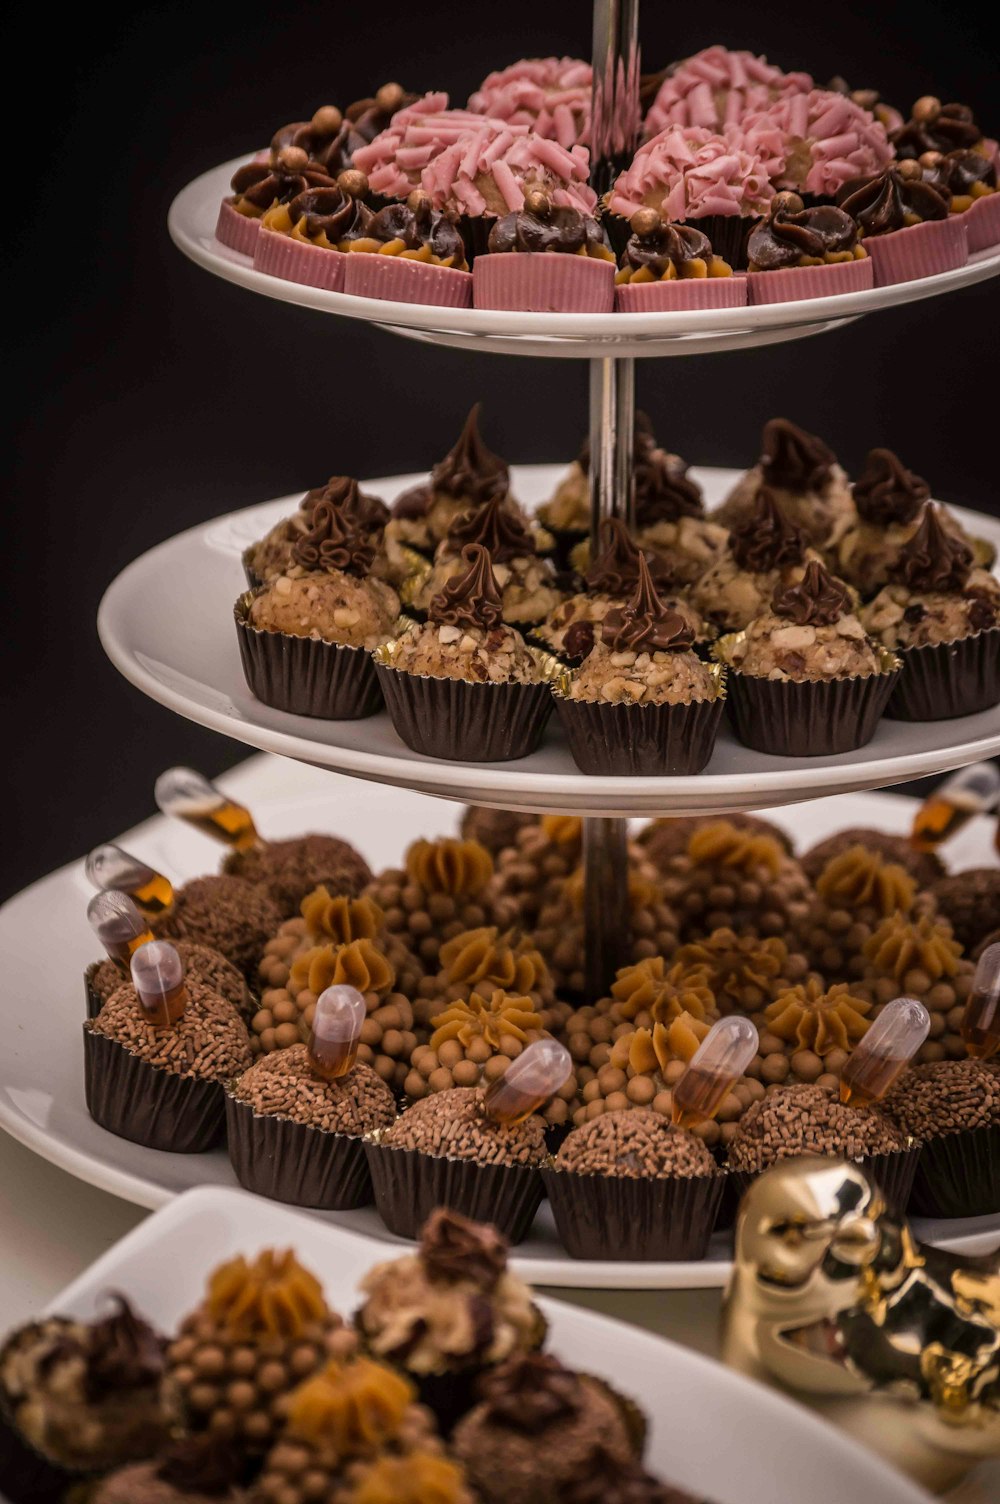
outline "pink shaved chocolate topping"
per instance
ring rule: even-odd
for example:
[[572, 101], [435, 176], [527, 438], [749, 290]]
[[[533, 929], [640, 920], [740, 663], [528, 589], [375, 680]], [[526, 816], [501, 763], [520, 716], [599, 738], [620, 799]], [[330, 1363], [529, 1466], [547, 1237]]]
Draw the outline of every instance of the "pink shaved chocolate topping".
[[746, 112], [768, 108], [776, 99], [809, 91], [813, 86], [813, 79], [806, 73], [787, 74], [764, 58], [745, 51], [733, 51], [716, 44], [681, 62], [663, 82], [646, 117], [646, 136], [652, 137], [671, 125], [694, 126], [716, 131], [730, 124], [739, 124]]
[[767, 163], [747, 137], [735, 127], [728, 127], [723, 135], [701, 128], [670, 127], [638, 149], [630, 167], [618, 176], [607, 202], [612, 212], [629, 219], [643, 207], [655, 208], [668, 221], [710, 216], [753, 216], [765, 213], [774, 194]]
[[550, 58], [520, 60], [507, 68], [491, 73], [469, 100], [469, 110], [513, 124], [529, 126], [538, 135], [554, 140], [567, 149], [576, 144], [588, 144], [592, 85], [591, 65], [577, 58]]

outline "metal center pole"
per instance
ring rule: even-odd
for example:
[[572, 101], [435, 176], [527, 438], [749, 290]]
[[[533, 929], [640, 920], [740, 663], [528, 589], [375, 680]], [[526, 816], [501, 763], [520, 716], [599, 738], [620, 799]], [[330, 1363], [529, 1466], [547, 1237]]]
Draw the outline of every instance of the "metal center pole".
[[[606, 191], [634, 147], [640, 124], [639, 87], [638, 0], [594, 0], [593, 87], [591, 135], [592, 185], [599, 194]], [[634, 487], [633, 466], [635, 395], [634, 360], [610, 357], [590, 360], [590, 456], [591, 552], [596, 553], [601, 520], [614, 515], [633, 522]], [[615, 971], [626, 959], [629, 922], [627, 855], [627, 824], [624, 819], [591, 817], [584, 819], [583, 841], [586, 996], [590, 1002], [607, 994]]]

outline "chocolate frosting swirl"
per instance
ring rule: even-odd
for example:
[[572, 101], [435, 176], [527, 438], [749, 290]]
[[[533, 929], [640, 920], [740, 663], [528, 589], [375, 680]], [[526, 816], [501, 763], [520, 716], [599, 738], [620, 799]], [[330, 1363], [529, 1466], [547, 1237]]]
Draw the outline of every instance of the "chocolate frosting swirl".
[[839, 205], [857, 221], [863, 237], [889, 233], [905, 227], [916, 219], [920, 221], [934, 221], [947, 218], [949, 210], [943, 194], [920, 178], [903, 177], [891, 166], [872, 178], [850, 181], [837, 195]]
[[687, 474], [687, 467], [681, 459], [658, 446], [651, 435], [648, 440], [637, 431], [634, 462], [635, 492], [635, 519], [638, 527], [647, 527], [661, 521], [676, 521], [682, 517], [705, 517], [701, 489]]
[[492, 1225], [476, 1223], [447, 1208], [441, 1207], [434, 1211], [424, 1224], [420, 1240], [420, 1257], [430, 1279], [447, 1282], [457, 1280], [470, 1280], [485, 1294], [491, 1293], [506, 1270], [508, 1246], [501, 1234]]
[[602, 229], [596, 220], [571, 207], [556, 207], [539, 195], [530, 196], [524, 208], [502, 216], [493, 226], [488, 237], [488, 251], [494, 253], [525, 252], [557, 252], [577, 254], [591, 246], [604, 246]]
[[428, 245], [433, 255], [441, 260], [452, 259], [457, 267], [465, 267], [464, 244], [456, 225], [442, 213], [433, 208], [428, 197], [414, 194], [407, 203], [392, 203], [377, 212], [366, 226], [366, 235], [383, 243], [401, 239], [406, 249], [417, 251]]
[[774, 418], [766, 423], [763, 430], [761, 464], [766, 484], [795, 492], [803, 492], [822, 488], [828, 480], [837, 457], [823, 441], [784, 418]]
[[369, 573], [375, 556], [375, 549], [359, 530], [356, 522], [347, 511], [327, 499], [317, 503], [311, 512], [309, 529], [297, 539], [292, 547], [292, 559], [307, 570], [348, 572], [362, 578]]
[[751, 270], [774, 270], [798, 265], [804, 257], [823, 259], [825, 255], [852, 251], [858, 240], [858, 227], [850, 214], [832, 205], [822, 205], [804, 209], [799, 212], [789, 212], [780, 204], [772, 212], [771, 217], [757, 226], [748, 239], [748, 253]]
[[807, 564], [803, 579], [799, 584], [777, 590], [771, 604], [774, 613], [799, 625], [825, 626], [833, 624], [852, 610], [852, 600], [847, 587], [833, 576], [815, 559]]
[[974, 563], [972, 551], [963, 540], [942, 525], [940, 508], [928, 502], [924, 507], [919, 526], [913, 536], [900, 549], [892, 569], [893, 577], [903, 583], [912, 591], [924, 593], [931, 592], [954, 593], [964, 589]]
[[345, 476], [331, 476], [323, 486], [309, 490], [300, 503], [300, 510], [310, 514], [321, 501], [327, 501], [352, 519], [360, 529], [367, 532], [382, 529], [389, 520], [389, 509], [380, 498], [362, 493], [355, 479]]
[[996, 190], [998, 180], [996, 165], [977, 150], [956, 150], [940, 156], [936, 153], [930, 153], [926, 159], [921, 158], [924, 180], [939, 191], [955, 196], [969, 195], [978, 184]]
[[488, 631], [500, 626], [502, 621], [502, 600], [492, 568], [489, 554], [482, 545], [470, 544], [463, 549], [461, 558], [466, 569], [457, 573], [447, 581], [441, 592], [432, 597], [428, 607], [429, 619], [439, 624], [478, 628]]
[[915, 158], [930, 150], [946, 153], [958, 149], [972, 147], [983, 138], [970, 107], [960, 103], [946, 103], [936, 110], [932, 109], [921, 118], [912, 118], [889, 135], [899, 160]]
[[349, 165], [340, 147], [344, 134], [344, 122], [340, 110], [327, 107], [318, 111], [310, 121], [290, 122], [275, 132], [270, 144], [272, 162], [283, 150], [290, 147], [302, 149], [312, 162], [333, 175]]
[[[615, 596], [621, 596], [635, 589], [638, 582], [640, 551], [633, 539], [627, 525], [622, 519], [613, 516], [602, 520], [600, 528], [602, 550], [584, 576], [589, 591]], [[651, 578], [658, 589], [669, 589], [675, 584], [669, 567], [661, 556], [649, 552], [645, 557]]]
[[658, 278], [663, 278], [671, 265], [677, 266], [696, 258], [709, 261], [713, 254], [711, 243], [705, 234], [693, 226], [682, 224], [668, 224], [658, 220], [656, 224], [633, 233], [627, 242], [623, 257], [623, 265], [635, 270], [648, 269]]
[[486, 548], [493, 563], [503, 563], [513, 558], [535, 555], [537, 551], [534, 539], [521, 520], [505, 502], [505, 498], [498, 493], [482, 506], [464, 513], [453, 522], [448, 531], [448, 542], [456, 553], [469, 544], [479, 544]]
[[356, 236], [367, 232], [372, 217], [371, 212], [363, 203], [343, 191], [338, 184], [327, 187], [311, 187], [296, 195], [288, 204], [288, 212], [293, 225], [305, 220], [305, 230], [311, 239], [324, 233], [330, 242], [337, 243], [352, 234]]
[[336, 187], [334, 180], [326, 171], [313, 164], [308, 164], [300, 170], [289, 171], [273, 160], [269, 163], [249, 163], [238, 169], [231, 178], [231, 186], [234, 194], [252, 204], [263, 212], [277, 203], [287, 202], [311, 188], [325, 188]]
[[652, 652], [656, 651], [681, 652], [691, 648], [694, 638], [690, 626], [680, 614], [667, 607], [657, 594], [644, 556], [640, 553], [638, 563], [638, 583], [634, 594], [625, 606], [610, 610], [602, 622], [601, 635], [603, 643], [614, 651]]
[[93, 1324], [88, 1333], [88, 1358], [85, 1383], [89, 1399], [96, 1401], [108, 1394], [158, 1385], [165, 1371], [165, 1343], [150, 1325], [138, 1316], [124, 1296], [116, 1293], [113, 1298], [117, 1308], [112, 1314]]
[[552, 1356], [534, 1352], [511, 1358], [485, 1375], [480, 1382], [480, 1392], [485, 1402], [489, 1419], [512, 1430], [529, 1435], [538, 1435], [551, 1426], [576, 1416], [582, 1407], [584, 1397], [581, 1379]]
[[729, 541], [730, 551], [739, 568], [752, 573], [762, 574], [781, 567], [802, 563], [806, 547], [805, 535], [788, 518], [771, 491], [765, 486], [761, 486], [754, 500], [753, 509], [747, 519], [731, 530]]
[[896, 454], [888, 448], [874, 448], [867, 456], [864, 466], [853, 487], [853, 496], [859, 513], [864, 520], [879, 526], [908, 523], [915, 518], [922, 504], [930, 496], [930, 487], [925, 480], [906, 469]]
[[202, 1496], [227, 1498], [231, 1495], [235, 1481], [240, 1475], [242, 1460], [236, 1448], [213, 1436], [189, 1436], [175, 1442], [155, 1470], [157, 1479], [175, 1487], [179, 1492]]
[[470, 411], [458, 440], [449, 453], [431, 469], [431, 489], [458, 498], [467, 498], [474, 504], [484, 503], [496, 494], [506, 494], [509, 489], [509, 470], [506, 462], [487, 448], [479, 432], [479, 417], [482, 403], [476, 403]]

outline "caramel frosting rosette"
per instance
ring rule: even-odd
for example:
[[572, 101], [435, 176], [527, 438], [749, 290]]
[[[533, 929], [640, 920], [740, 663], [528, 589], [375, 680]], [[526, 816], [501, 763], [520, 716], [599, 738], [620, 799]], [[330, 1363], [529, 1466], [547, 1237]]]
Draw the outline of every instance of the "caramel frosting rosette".
[[724, 553], [697, 581], [692, 592], [694, 602], [716, 626], [725, 631], [741, 630], [765, 608], [779, 585], [800, 580], [808, 557], [817, 557], [808, 547], [803, 531], [792, 522], [767, 485], [761, 485], [748, 516], [733, 527]]
[[763, 427], [760, 460], [741, 478], [712, 519], [732, 528], [750, 517], [761, 485], [767, 485], [779, 507], [817, 549], [829, 549], [855, 521], [856, 514], [848, 480], [833, 451], [822, 439], [785, 418], [772, 418]]
[[518, 514], [499, 493], [483, 505], [457, 517], [450, 527], [446, 539], [438, 546], [433, 567], [408, 598], [408, 603], [418, 611], [426, 611], [432, 598], [442, 590], [460, 562], [463, 550], [470, 545], [480, 545], [487, 550], [495, 579], [502, 592], [503, 620], [522, 628], [540, 622], [554, 610], [563, 597], [550, 562], [538, 555], [536, 537]]

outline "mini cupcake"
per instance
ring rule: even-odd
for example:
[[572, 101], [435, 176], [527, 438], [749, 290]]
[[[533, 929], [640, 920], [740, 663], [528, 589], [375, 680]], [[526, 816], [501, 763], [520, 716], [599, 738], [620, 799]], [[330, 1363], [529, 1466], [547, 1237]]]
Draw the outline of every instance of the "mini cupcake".
[[404, 204], [390, 204], [373, 215], [364, 226], [364, 233], [343, 242], [348, 254], [344, 272], [343, 292], [354, 296], [458, 308], [467, 307], [471, 301], [471, 277], [467, 268], [462, 239], [453, 221], [432, 206], [429, 196], [421, 190], [413, 190]]
[[899, 674], [899, 662], [868, 637], [847, 588], [815, 561], [809, 561], [800, 582], [777, 590], [769, 607], [740, 633], [721, 639], [715, 652], [731, 669], [728, 688], [730, 711], [737, 737], [755, 750], [788, 756], [832, 755], [865, 745], [873, 735]]
[[428, 603], [426, 623], [413, 626], [375, 653], [376, 671], [396, 732], [407, 745], [424, 755], [485, 762], [505, 761], [529, 755], [539, 744], [552, 704], [538, 655], [528, 648], [519, 632], [503, 623], [503, 603], [486, 548], [473, 544], [462, 549], [462, 567]]
[[784, 418], [773, 418], [763, 426], [760, 458], [738, 482], [721, 507], [711, 515], [713, 521], [732, 528], [750, 517], [760, 485], [767, 485], [778, 504], [794, 525], [802, 529], [808, 542], [818, 549], [830, 549], [857, 519], [848, 478], [827, 443]]
[[417, 1251], [374, 1266], [359, 1284], [364, 1300], [353, 1319], [365, 1349], [374, 1357], [400, 1368], [417, 1389], [422, 1402], [430, 1406], [446, 1432], [471, 1407], [478, 1381], [506, 1360], [541, 1347], [546, 1331], [545, 1319], [533, 1302], [531, 1288], [508, 1270], [508, 1245], [493, 1225], [474, 1222], [444, 1207], [433, 1212], [421, 1229]]
[[[203, 983], [213, 992], [224, 998], [247, 1024], [256, 1006], [243, 974], [219, 952], [206, 945], [178, 940], [175, 946], [187, 976]], [[89, 1017], [94, 1018], [113, 994], [130, 981], [127, 971], [109, 958], [90, 967], [85, 975]]]
[[421, 187], [423, 172], [442, 151], [477, 131], [487, 131], [497, 123], [471, 110], [449, 108], [449, 96], [444, 92], [427, 93], [397, 111], [382, 131], [354, 152], [353, 165], [368, 176], [372, 192], [384, 199], [404, 200], [413, 189]]
[[264, 214], [276, 204], [286, 203], [309, 190], [335, 187], [334, 177], [311, 158], [303, 147], [288, 144], [274, 146], [264, 160], [255, 160], [237, 169], [231, 181], [232, 195], [223, 200], [215, 230], [216, 238], [229, 248], [249, 256], [254, 255]]
[[242, 1461], [233, 1449], [210, 1438], [186, 1437], [175, 1443], [156, 1461], [133, 1463], [106, 1476], [88, 1497], [88, 1504], [246, 1504], [247, 1496], [234, 1482], [241, 1472]]
[[604, 1113], [572, 1131], [556, 1154], [554, 1168], [542, 1172], [560, 1240], [572, 1257], [607, 1260], [668, 1261], [700, 1259], [704, 1256], [722, 1195], [724, 1180], [707, 1146], [696, 1135], [672, 1126], [660, 1113], [642, 1108]]
[[399, 616], [400, 600], [393, 587], [372, 574], [376, 551], [349, 513], [324, 500], [312, 510], [309, 527], [292, 545], [292, 562], [305, 572], [294, 576], [280, 575], [258, 592], [240, 598], [235, 610], [238, 640], [248, 686], [259, 701], [286, 712], [330, 719], [353, 719], [374, 713], [382, 704], [369, 652], [389, 636]]
[[782, 192], [773, 199], [769, 219], [753, 230], [748, 243], [749, 269], [747, 280], [749, 300], [752, 304], [783, 302], [863, 290], [873, 285], [872, 264], [859, 239], [858, 226], [848, 213], [831, 204], [807, 208], [797, 193]]
[[[762, 154], [781, 157], [781, 164], [771, 174], [777, 188], [791, 190], [818, 198], [832, 199], [847, 181], [880, 173], [893, 161], [895, 154], [888, 140], [885, 126], [867, 109], [843, 94], [821, 89], [787, 95], [760, 112], [749, 111], [739, 123], [751, 142], [759, 141]], [[772, 133], [777, 133], [777, 142], [772, 141]]]
[[[389, 510], [379, 498], [362, 493], [355, 478], [332, 475], [323, 486], [311, 489], [303, 497], [296, 512], [278, 522], [259, 540], [243, 552], [242, 561], [248, 584], [253, 589], [284, 574], [294, 578], [307, 570], [293, 556], [294, 545], [310, 530], [313, 514], [320, 503], [327, 503], [340, 514], [350, 518], [356, 528], [369, 543], [378, 543], [389, 520]], [[377, 554], [373, 568], [378, 574], [380, 561]]]
[[282, 912], [263, 886], [245, 877], [226, 874], [192, 879], [175, 891], [173, 906], [155, 925], [156, 934], [163, 938], [203, 944], [219, 952], [239, 970], [252, 985], [256, 978], [257, 964], [268, 941], [281, 924]]
[[164, 1342], [121, 1296], [114, 1296], [115, 1311], [91, 1323], [57, 1316], [45, 1317], [12, 1333], [0, 1347], [0, 1479], [12, 1504], [57, 1504], [71, 1485], [103, 1471], [156, 1454], [165, 1444], [177, 1419], [165, 1377]]
[[587, 144], [589, 139], [592, 87], [592, 65], [579, 59], [547, 57], [521, 60], [504, 69], [490, 73], [469, 99], [468, 109], [493, 119], [528, 127], [538, 136], [554, 140], [567, 150], [578, 144]]
[[976, 150], [987, 159], [994, 160], [996, 156], [996, 143], [985, 138], [969, 106], [956, 102], [944, 104], [933, 96], [923, 96], [913, 104], [910, 118], [891, 134], [898, 159], [904, 160], [918, 158], [927, 151], [946, 153], [958, 150]]
[[[250, 1066], [252, 1057], [246, 1025], [229, 1002], [193, 977], [185, 977], [178, 953], [166, 942], [152, 942], [135, 954], [155, 965], [152, 952], [170, 973], [171, 985], [181, 988], [176, 1000], [171, 992], [170, 1024], [147, 1008], [145, 996], [132, 983], [124, 983], [84, 1027], [85, 1082], [88, 1111], [100, 1127], [146, 1147], [177, 1153], [198, 1153], [214, 1147], [221, 1135], [224, 1117], [223, 1082]], [[173, 1017], [174, 1003], [183, 1011]]]
[[556, 207], [544, 189], [532, 188], [525, 194], [522, 207], [498, 218], [490, 229], [485, 254], [478, 254], [473, 270], [473, 300], [476, 308], [576, 313], [611, 313], [614, 303], [614, 257], [598, 220], [571, 207]]
[[737, 128], [729, 127], [723, 135], [700, 127], [669, 126], [638, 149], [629, 167], [619, 174], [607, 198], [607, 209], [618, 218], [618, 242], [614, 242], [615, 223], [611, 227], [613, 243], [624, 242], [627, 221], [644, 208], [654, 209], [663, 221], [688, 223], [707, 236], [716, 254], [735, 269], [745, 268], [747, 238], [757, 220], [767, 212], [774, 193], [767, 162]]
[[1000, 200], [996, 162], [974, 149], [952, 151], [944, 155], [932, 151], [923, 153], [918, 159], [924, 180], [948, 197], [950, 214], [961, 216], [966, 224], [969, 252], [974, 253], [1000, 244]]
[[290, 200], [273, 205], [263, 216], [254, 249], [254, 269], [286, 280], [333, 291], [342, 291], [346, 264], [345, 249], [351, 241], [367, 234], [372, 215], [362, 200], [368, 189], [367, 178], [355, 171], [344, 171], [331, 186], [307, 189]]
[[692, 592], [695, 603], [721, 631], [737, 631], [745, 628], [754, 617], [764, 611], [778, 588], [801, 581], [807, 559], [811, 556], [803, 532], [791, 522], [767, 486], [761, 485], [749, 515], [731, 529], [725, 552], [697, 581]]
[[947, 198], [923, 178], [923, 171], [918, 163], [902, 162], [869, 179], [847, 183], [838, 195], [838, 204], [857, 222], [865, 249], [871, 258], [875, 287], [880, 287], [919, 279], [963, 266], [969, 253], [966, 223], [961, 217], [949, 215]]
[[974, 567], [971, 547], [943, 525], [939, 509], [932, 503], [925, 504], [917, 530], [900, 548], [890, 569], [890, 581], [860, 613], [866, 630], [887, 648], [900, 654], [904, 668], [888, 713], [905, 720], [947, 719], [985, 709], [1000, 701], [1000, 581], [986, 570]]
[[574, 760], [584, 773], [644, 776], [689, 774], [701, 771], [709, 760], [723, 710], [724, 682], [716, 667], [707, 665], [691, 651], [694, 639], [689, 626], [677, 612], [669, 609], [657, 593], [643, 554], [639, 555], [638, 587], [625, 606], [608, 611], [601, 624], [600, 636], [577, 670], [567, 676], [554, 694], [559, 715], [568, 738]]
[[550, 615], [562, 598], [551, 563], [538, 555], [536, 538], [499, 493], [481, 506], [458, 517], [450, 526], [447, 537], [437, 548], [433, 568], [423, 577], [415, 580], [416, 588], [407, 593], [407, 604], [420, 612], [428, 611], [432, 599], [442, 591], [461, 566], [463, 550], [470, 545], [480, 545], [487, 550], [495, 579], [501, 591], [503, 620], [520, 628], [537, 624]]
[[248, 848], [228, 852], [223, 861], [222, 872], [262, 886], [285, 918], [299, 914], [301, 901], [322, 885], [339, 897], [356, 897], [372, 878], [371, 870], [361, 854], [348, 842], [332, 835], [311, 833], [283, 840], [265, 841]]
[[804, 72], [788, 73], [769, 63], [765, 57], [715, 44], [678, 63], [668, 70], [649, 109], [645, 123], [645, 136], [652, 137], [669, 126], [696, 127], [719, 130], [730, 124], [738, 125], [748, 113], [766, 109], [789, 95], [806, 94], [814, 87], [812, 77]]
[[495, 496], [505, 498], [508, 509], [519, 511], [509, 495], [510, 477], [508, 464], [485, 445], [479, 429], [481, 403], [477, 402], [470, 410], [456, 444], [431, 470], [429, 480], [401, 494], [393, 504], [386, 534], [388, 541], [406, 545], [430, 555], [447, 537], [450, 528], [462, 515], [483, 505]]
[[913, 1190], [913, 1210], [922, 1215], [937, 1217], [968, 1217], [1000, 1212], [1000, 1072], [984, 1061], [968, 1059], [940, 1061], [910, 1068], [881, 1103], [886, 1114], [906, 1133], [921, 1140], [924, 1146]]
[[482, 1089], [471, 1087], [433, 1093], [407, 1108], [394, 1125], [369, 1139], [366, 1144], [377, 1209], [390, 1232], [413, 1238], [436, 1207], [446, 1206], [476, 1220], [490, 1221], [512, 1242], [521, 1242], [527, 1234], [544, 1192], [537, 1171], [547, 1156], [544, 1121], [536, 1114], [513, 1126], [496, 1121], [487, 1113]]
[[642, 209], [631, 216], [631, 235], [626, 244], [616, 279], [616, 306], [622, 312], [740, 306], [746, 302], [746, 279], [733, 277], [731, 265], [713, 253], [709, 238], [693, 225], [673, 225], [664, 223], [655, 209]]

